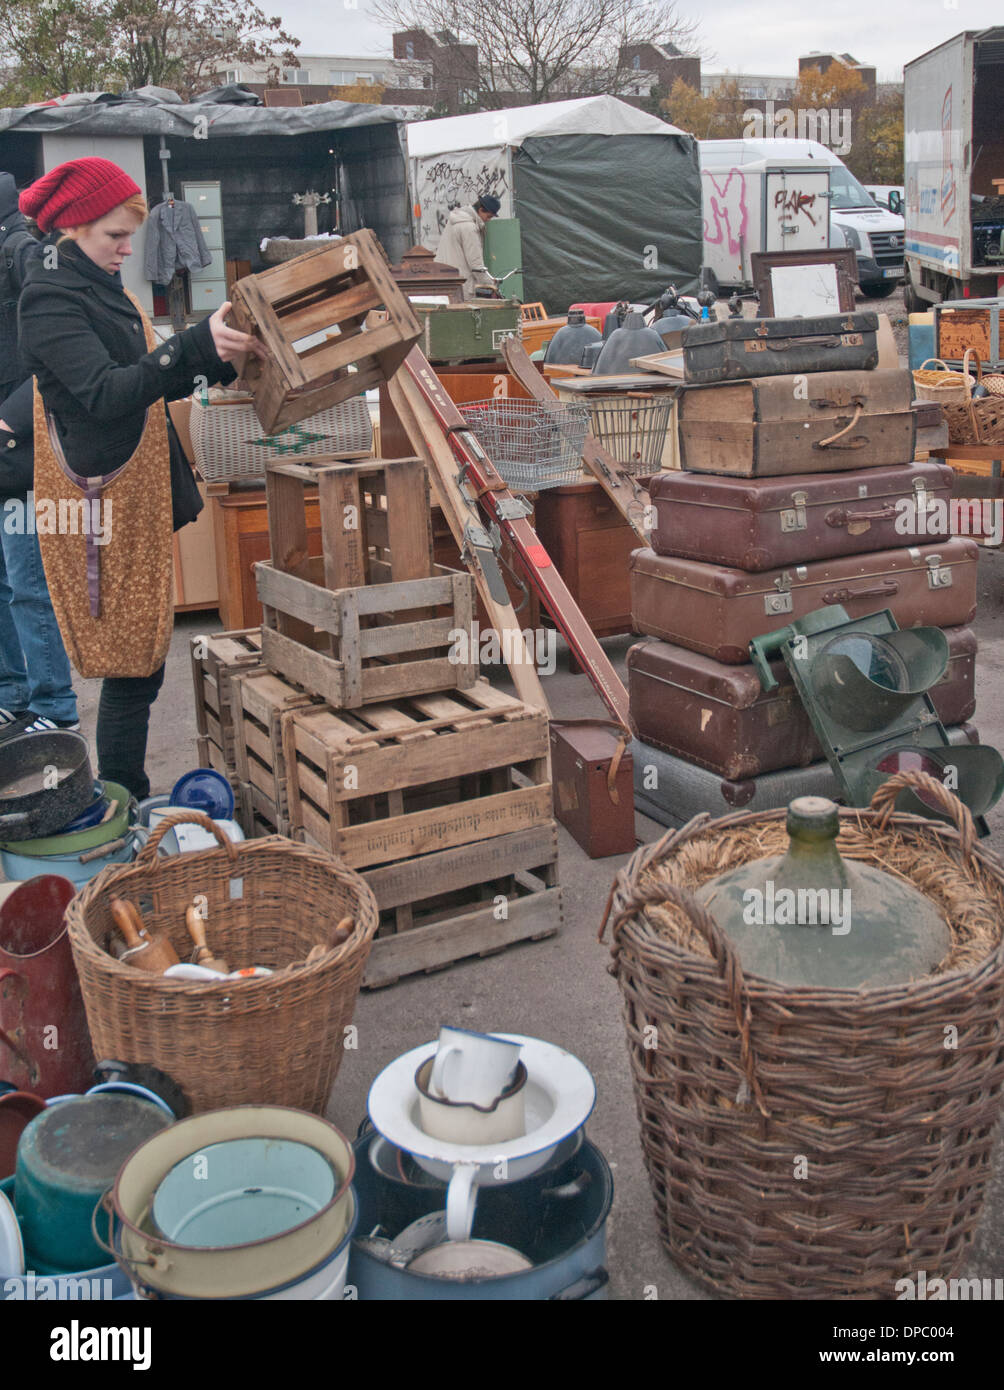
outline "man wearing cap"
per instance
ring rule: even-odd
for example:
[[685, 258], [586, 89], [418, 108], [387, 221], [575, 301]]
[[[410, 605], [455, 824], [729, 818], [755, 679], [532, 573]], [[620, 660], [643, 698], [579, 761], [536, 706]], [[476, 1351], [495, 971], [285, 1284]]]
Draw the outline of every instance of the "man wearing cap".
[[474, 204], [455, 209], [449, 215], [436, 255], [437, 261], [454, 267], [464, 275], [464, 299], [474, 299], [477, 286], [495, 286], [495, 280], [484, 264], [484, 230], [487, 223], [498, 215], [501, 207], [500, 200], [490, 195], [482, 195]]

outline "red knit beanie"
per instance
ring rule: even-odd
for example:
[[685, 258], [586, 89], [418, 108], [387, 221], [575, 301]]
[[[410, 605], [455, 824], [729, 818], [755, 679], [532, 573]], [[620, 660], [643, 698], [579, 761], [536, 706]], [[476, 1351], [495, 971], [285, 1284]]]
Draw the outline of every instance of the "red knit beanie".
[[21, 212], [34, 219], [44, 234], [52, 229], [80, 226], [97, 220], [142, 190], [126, 172], [111, 161], [98, 157], [86, 157], [60, 164], [20, 193], [19, 204]]

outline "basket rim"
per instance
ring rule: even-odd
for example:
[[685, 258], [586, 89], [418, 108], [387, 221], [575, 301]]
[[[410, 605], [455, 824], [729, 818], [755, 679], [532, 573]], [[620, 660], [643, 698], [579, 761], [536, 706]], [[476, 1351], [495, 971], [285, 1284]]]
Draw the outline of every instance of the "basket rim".
[[[868, 987], [826, 987], [788, 984], [742, 969], [749, 996], [763, 1003], [787, 999], [794, 1006], [809, 1004], [815, 1007], [828, 1001], [845, 1008], [886, 1010], [891, 1003], [907, 1000], [935, 1002], [936, 996], [976, 982], [982, 975], [1004, 973], [1004, 934], [984, 959], [972, 965], [913, 980]], [[630, 885], [647, 870], [663, 863], [678, 846], [709, 833], [727, 832], [731, 828], [779, 821], [787, 817], [787, 806], [754, 812], [736, 812], [715, 819], [707, 812], [699, 813], [683, 826], [666, 832], [658, 841], [639, 847], [618, 873], [611, 889], [607, 912], [601, 928], [601, 941], [609, 920], [617, 916], [630, 892]], [[634, 927], [637, 939], [675, 957], [689, 969], [710, 977], [727, 993], [727, 987], [713, 958], [693, 952], [657, 933], [641, 912], [636, 912], [615, 931], [610, 950], [616, 961], [619, 950], [617, 935]], [[932, 835], [958, 847], [962, 839], [955, 827], [912, 813], [894, 812], [886, 824], [902, 832], [913, 832], [915, 836]], [[1004, 862], [996, 852], [975, 845], [971, 852], [1004, 888]], [[877, 821], [882, 813], [868, 808], [838, 806], [839, 818], [860, 825], [862, 820], [869, 825]]]
[[[357, 932], [312, 964], [293, 962], [274, 971], [272, 975], [236, 981], [224, 979], [218, 982], [165, 979], [161, 975], [127, 966], [97, 945], [86, 924], [87, 912], [111, 884], [127, 885], [131, 878], [142, 879], [156, 873], [162, 862], [159, 858], [151, 864], [108, 865], [84, 886], [66, 908], [65, 922], [72, 949], [89, 958], [90, 963], [114, 977], [128, 978], [136, 989], [200, 994], [231, 989], [238, 983], [243, 992], [260, 991], [293, 981], [301, 982], [342, 965], [360, 949], [370, 945], [379, 926], [379, 912], [370, 887], [358, 873], [324, 851], [274, 834], [232, 844], [237, 856], [233, 858], [221, 846], [189, 852], [175, 857], [194, 869], [221, 857], [232, 860], [235, 876], [239, 876], [240, 862], [280, 846], [329, 873], [331, 880], [355, 889], [359, 897]], [[295, 964], [296, 976], [285, 973]]]

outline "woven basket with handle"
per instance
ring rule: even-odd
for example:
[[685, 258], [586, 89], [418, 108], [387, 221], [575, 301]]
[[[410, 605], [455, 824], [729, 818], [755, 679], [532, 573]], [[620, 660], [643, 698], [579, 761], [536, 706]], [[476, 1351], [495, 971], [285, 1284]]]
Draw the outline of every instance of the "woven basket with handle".
[[978, 383], [984, 380], [979, 355], [971, 348], [964, 355], [961, 378], [963, 383], [963, 397], [961, 401], [953, 399], [943, 406], [949, 434], [949, 443], [967, 445], [1004, 443], [1004, 399], [995, 392], [983, 398], [973, 398], [973, 385], [969, 370], [971, 360], [975, 360]]
[[[785, 810], [737, 814], [713, 822], [705, 815], [637, 852], [616, 878], [602, 933], [612, 920], [612, 970], [621, 988], [643, 1149], [663, 1240], [673, 1259], [715, 1290], [737, 1298], [896, 1298], [896, 1282], [922, 1269], [946, 1279], [957, 1270], [978, 1225], [992, 1171], [991, 1154], [1004, 1098], [1004, 863], [977, 845], [971, 815], [940, 783], [922, 773], [904, 772], [883, 783], [868, 810], [840, 809], [842, 854], [898, 874], [931, 897], [949, 922], [953, 946], [933, 975], [869, 990], [795, 987], [744, 973], [730, 940], [693, 895], [700, 884], [728, 869], [786, 848]], [[896, 797], [910, 786], [951, 813], [958, 826], [894, 812]]]
[[[170, 1074], [187, 1092], [195, 1112], [233, 1105], [270, 1103], [322, 1113], [337, 1074], [378, 915], [375, 898], [363, 879], [330, 856], [276, 836], [235, 844], [198, 811], [162, 819], [131, 866], [105, 868], [74, 898], [67, 912], [67, 927], [96, 1055], [153, 1065]], [[114, 898], [131, 899], [139, 908], [151, 937], [164, 932], [182, 961], [193, 958], [193, 944], [185, 923], [186, 907], [201, 907], [211, 951], [235, 969], [261, 965], [274, 971], [272, 976], [207, 983], [167, 979], [120, 962], [108, 949], [116, 930], [109, 907]], [[190, 821], [214, 832], [220, 847], [158, 858], [158, 843], [172, 826]], [[355, 929], [343, 943], [331, 945], [336, 925], [346, 917], [352, 917]], [[331, 947], [307, 965], [306, 956], [320, 943]]]

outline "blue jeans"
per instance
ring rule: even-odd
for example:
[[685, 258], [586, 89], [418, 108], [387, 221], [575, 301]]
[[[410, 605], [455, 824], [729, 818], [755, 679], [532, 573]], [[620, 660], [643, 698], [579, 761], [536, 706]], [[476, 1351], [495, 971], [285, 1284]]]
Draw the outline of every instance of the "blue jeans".
[[34, 534], [9, 534], [4, 523], [8, 515], [0, 502], [0, 707], [15, 711], [29, 709], [34, 713], [62, 722], [77, 720], [77, 702], [67, 657], [46, 584], [38, 539]]

